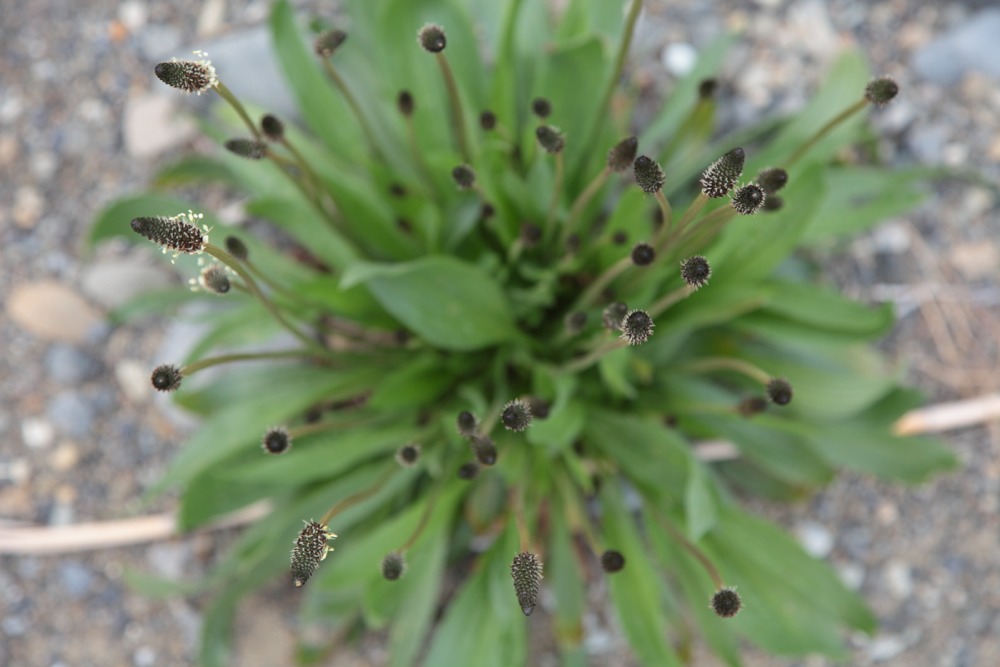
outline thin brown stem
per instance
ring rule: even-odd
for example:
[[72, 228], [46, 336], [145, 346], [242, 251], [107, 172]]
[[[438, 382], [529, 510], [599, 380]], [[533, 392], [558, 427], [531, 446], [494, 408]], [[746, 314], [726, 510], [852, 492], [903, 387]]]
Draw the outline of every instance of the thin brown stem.
[[658, 516], [660, 525], [686, 550], [692, 555], [707, 572], [716, 588], [720, 589], [724, 588], [724, 583], [718, 570], [706, 554], [693, 543], [678, 529], [666, 518], [662, 516]]
[[467, 137], [465, 119], [458, 88], [453, 72], [443, 51], [435, 54], [445, 82], [454, 123], [453, 129], [459, 149], [464, 161], [468, 163], [472, 163]]
[[321, 525], [328, 525], [330, 520], [339, 513], [348, 508], [366, 500], [377, 493], [391, 477], [399, 467], [394, 465], [386, 469], [376, 482], [364, 489], [343, 499], [331, 507], [324, 515], [320, 521]]
[[217, 82], [214, 88], [218, 94], [230, 104], [250, 130], [256, 140], [261, 140], [261, 134], [255, 123], [251, 120], [244, 107], [230, 90], [221, 82]]
[[744, 360], [728, 357], [705, 357], [681, 366], [683, 371], [693, 373], [705, 373], [723, 370], [738, 372], [765, 385], [769, 383], [772, 377], [760, 368]]
[[835, 128], [856, 113], [868, 106], [869, 101], [864, 97], [842, 111], [824, 125], [809, 139], [791, 154], [784, 164], [789, 168]]
[[242, 361], [298, 358], [314, 356], [310, 352], [303, 350], [229, 354], [203, 359], [184, 366], [180, 371], [183, 376], [188, 376], [200, 370], [217, 365]]

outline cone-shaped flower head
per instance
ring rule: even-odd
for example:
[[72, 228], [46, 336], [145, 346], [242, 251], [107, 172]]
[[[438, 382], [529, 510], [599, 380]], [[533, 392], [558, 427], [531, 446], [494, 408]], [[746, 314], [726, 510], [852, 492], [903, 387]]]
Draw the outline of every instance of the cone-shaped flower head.
[[767, 196], [775, 193], [782, 189], [788, 182], [788, 174], [786, 170], [781, 168], [766, 168], [758, 172], [757, 176], [754, 180], [764, 191]]
[[290, 450], [292, 443], [292, 439], [288, 431], [283, 427], [273, 427], [268, 429], [262, 439], [262, 447], [265, 452], [271, 454], [282, 454]]
[[506, 429], [517, 432], [524, 431], [530, 424], [532, 420], [532, 415], [529, 405], [524, 401], [520, 399], [515, 399], [510, 401], [505, 405], [501, 414], [501, 421]]
[[873, 80], [866, 86], [865, 93], [865, 98], [871, 103], [877, 106], [884, 106], [898, 94], [899, 90], [898, 84], [892, 79], [888, 77], [880, 77]]
[[776, 195], [768, 195], [762, 210], [766, 212], [774, 212], [780, 210], [783, 206], [784, 202], [782, 198]]
[[209, 229], [203, 225], [200, 229], [195, 223], [204, 216], [189, 211], [169, 218], [163, 216], [134, 218], [131, 222], [131, 229], [149, 240], [162, 246], [164, 252], [173, 251], [175, 259], [178, 253], [199, 254], [203, 251], [209, 240], [207, 233]]
[[511, 566], [511, 572], [518, 601], [525, 616], [530, 616], [537, 605], [542, 575], [542, 564], [536, 555], [529, 552], [521, 552], [514, 557]]
[[200, 289], [218, 295], [223, 295], [229, 292], [231, 288], [231, 284], [228, 271], [226, 267], [220, 264], [213, 264], [202, 269], [192, 289]]
[[409, 118], [413, 114], [415, 107], [414, 99], [411, 93], [407, 90], [403, 90], [398, 94], [397, 101], [397, 106], [401, 114]]
[[478, 423], [474, 415], [468, 411], [461, 411], [457, 418], [457, 428], [459, 433], [466, 438], [475, 435]]
[[457, 475], [460, 479], [467, 480], [471, 480], [478, 476], [480, 468], [476, 463], [470, 462], [462, 465], [457, 471]]
[[548, 153], [558, 153], [563, 150], [565, 144], [563, 136], [559, 129], [550, 125], [542, 125], [536, 128], [536, 137], [540, 146]]
[[427, 24], [422, 27], [418, 33], [418, 42], [422, 48], [429, 52], [436, 53], [443, 51], [447, 44], [445, 33], [441, 26], [434, 24]]
[[328, 58], [343, 44], [347, 37], [347, 33], [341, 30], [333, 29], [324, 32], [318, 35], [314, 42], [314, 50], [316, 54], [323, 58]]
[[763, 412], [767, 409], [768, 401], [764, 397], [758, 396], [752, 396], [743, 399], [739, 404], [737, 409], [741, 416], [748, 418]]
[[267, 155], [268, 148], [264, 142], [251, 139], [237, 138], [226, 141], [224, 145], [226, 149], [238, 156], [248, 159], [255, 160], [259, 160], [263, 158]]
[[453, 168], [452, 173], [453, 180], [459, 189], [468, 189], [475, 183], [475, 172], [470, 166], [462, 164]]
[[488, 131], [493, 130], [496, 126], [497, 122], [497, 118], [494, 112], [487, 110], [481, 113], [479, 118], [480, 126], [483, 130]]
[[183, 376], [179, 368], [176, 366], [168, 364], [163, 364], [156, 367], [151, 374], [151, 383], [153, 387], [159, 391], [166, 392], [170, 392], [174, 391], [180, 387]]
[[638, 345], [646, 342], [652, 334], [655, 325], [649, 314], [645, 310], [633, 309], [623, 319], [621, 325], [621, 337], [627, 341], [629, 345]]
[[170, 61], [160, 63], [155, 66], [154, 71], [156, 75], [163, 83], [186, 92], [200, 94], [209, 90], [219, 83], [214, 67], [202, 51], [194, 51], [195, 55], [202, 58], [197, 61], [180, 60], [175, 57]]
[[497, 459], [497, 450], [495, 444], [492, 439], [486, 436], [475, 435], [470, 438], [469, 442], [474, 455], [479, 463], [486, 466], [491, 466], [495, 464]]
[[389, 581], [395, 581], [401, 578], [406, 569], [406, 563], [405, 558], [400, 552], [391, 552], [384, 557], [381, 566], [382, 576]]
[[265, 114], [261, 120], [261, 129], [264, 136], [273, 141], [280, 141], [284, 136], [284, 123], [276, 116], [272, 114]]
[[742, 174], [745, 158], [744, 150], [738, 147], [731, 150], [710, 165], [701, 176], [700, 183], [702, 191], [705, 195], [711, 198], [724, 198], [734, 186]]
[[586, 328], [587, 322], [587, 313], [584, 311], [575, 311], [567, 314], [564, 319], [564, 327], [567, 333], [571, 335], [575, 335], [580, 333]]
[[655, 249], [650, 245], [646, 243], [639, 243], [632, 249], [631, 258], [634, 264], [638, 266], [647, 266], [653, 262], [656, 256]]
[[780, 378], [774, 378], [769, 381], [766, 387], [766, 392], [770, 400], [777, 405], [784, 406], [791, 402], [793, 395], [793, 390], [791, 385], [786, 379]]
[[621, 552], [613, 550], [608, 550], [603, 553], [600, 558], [602, 567], [606, 573], [616, 573], [622, 570], [625, 565], [625, 559]]
[[731, 199], [733, 208], [739, 213], [743, 215], [752, 215], [759, 211], [764, 204], [766, 197], [765, 193], [762, 187], [755, 183], [750, 183], [739, 188], [732, 193]]
[[733, 588], [722, 588], [713, 595], [710, 606], [717, 615], [724, 618], [730, 618], [736, 615], [740, 611], [742, 604], [740, 597]]
[[660, 165], [650, 158], [644, 155], [641, 155], [634, 160], [633, 168], [636, 182], [646, 194], [655, 194], [661, 190], [665, 182], [665, 175], [663, 170]]
[[693, 256], [686, 259], [681, 262], [681, 276], [686, 284], [696, 289], [700, 288], [707, 284], [712, 272], [709, 262], [702, 256]]
[[398, 449], [395, 456], [397, 462], [404, 467], [412, 467], [418, 462], [421, 452], [421, 448], [419, 444], [411, 443], [407, 443]]
[[609, 151], [607, 158], [607, 167], [613, 171], [619, 172], [624, 171], [634, 164], [637, 152], [638, 141], [636, 136], [631, 136], [617, 143]]
[[628, 306], [623, 302], [616, 302], [607, 306], [602, 313], [602, 319], [604, 327], [610, 330], [615, 331], [620, 330], [622, 321], [629, 312]]
[[533, 113], [540, 118], [545, 119], [551, 114], [552, 110], [550, 101], [547, 98], [539, 97], [533, 100], [531, 104]]
[[714, 78], [707, 78], [699, 81], [698, 92], [699, 98], [703, 100], [712, 98], [718, 90], [718, 81]]
[[317, 570], [321, 561], [325, 559], [328, 552], [333, 549], [329, 545], [329, 540], [337, 536], [330, 532], [327, 526], [314, 521], [308, 521], [299, 533], [295, 541], [291, 554], [291, 565], [290, 569], [293, 584], [297, 587], [302, 587]]
[[249, 251], [245, 243], [240, 239], [234, 236], [227, 236], [224, 241], [227, 251], [237, 259], [242, 261], [248, 258]]

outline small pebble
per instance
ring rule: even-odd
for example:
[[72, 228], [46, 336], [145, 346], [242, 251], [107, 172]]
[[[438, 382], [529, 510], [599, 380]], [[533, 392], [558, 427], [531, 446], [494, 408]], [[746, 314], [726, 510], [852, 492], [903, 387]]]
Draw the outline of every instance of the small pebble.
[[867, 652], [869, 657], [872, 661], [879, 662], [889, 660], [899, 655], [905, 650], [906, 646], [901, 637], [890, 635], [880, 636], [875, 638], [868, 647]]
[[821, 524], [811, 521], [807, 521], [799, 524], [795, 529], [796, 534], [804, 550], [812, 556], [819, 559], [827, 557], [832, 551], [834, 544], [834, 538], [831, 532]]
[[73, 599], [79, 599], [85, 596], [91, 586], [94, 577], [90, 569], [77, 561], [67, 561], [59, 565], [58, 575], [60, 579], [61, 589], [67, 596]]
[[50, 378], [57, 383], [67, 385], [75, 385], [93, 378], [101, 372], [101, 363], [94, 357], [75, 346], [64, 343], [55, 343], [49, 349], [45, 358], [45, 364], [47, 372]]
[[81, 439], [91, 434], [95, 415], [95, 411], [91, 403], [78, 393], [70, 390], [65, 390], [55, 395], [48, 403], [46, 410], [47, 415], [52, 424], [64, 434]]
[[885, 568], [885, 577], [887, 586], [890, 594], [897, 599], [904, 600], [910, 597], [913, 592], [913, 583], [912, 570], [909, 564], [898, 560], [893, 560], [888, 562]]
[[39, 449], [48, 447], [54, 442], [55, 436], [55, 429], [51, 423], [41, 418], [27, 418], [22, 421], [21, 428], [22, 438], [25, 445], [32, 449]]

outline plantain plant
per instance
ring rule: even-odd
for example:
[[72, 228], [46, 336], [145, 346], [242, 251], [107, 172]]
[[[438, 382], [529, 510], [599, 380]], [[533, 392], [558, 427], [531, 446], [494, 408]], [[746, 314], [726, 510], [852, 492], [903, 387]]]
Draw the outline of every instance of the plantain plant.
[[716, 128], [715, 74], [732, 37], [714, 43], [643, 128], [631, 121], [638, 97], [625, 63], [642, 3], [569, 0], [561, 10], [522, 0], [345, 0], [342, 24], [313, 23], [306, 37], [287, 0], [270, 14], [274, 45], [301, 115], [283, 119], [239, 102], [204, 55], [157, 64], [154, 72], [166, 85], [223, 99], [202, 127], [222, 145], [213, 155], [187, 157], [160, 172], [160, 188], [220, 181], [239, 192], [252, 225], [231, 228], [194, 204], [157, 192], [119, 200], [98, 216], [90, 241], [136, 233], [164, 248], [193, 288], [144, 296], [118, 313], [122, 318], [167, 311], [197, 300], [210, 312], [208, 330], [186, 359], [159, 360], [150, 382], [203, 420], [156, 489], [181, 488], [180, 524], [190, 530], [263, 498], [271, 507], [197, 589], [216, 592], [206, 618], [201, 661], [225, 665], [230, 619], [241, 595], [280, 576], [300, 591], [303, 618], [329, 629], [327, 642], [301, 644], [304, 663], [332, 650], [356, 624], [387, 630], [391, 666], [528, 665], [527, 626], [547, 614], [565, 665], [582, 665], [587, 585], [606, 577], [607, 592], [640, 665], [690, 664], [698, 636], [728, 665], [739, 665], [744, 641], [776, 654], [845, 656], [844, 632], [873, 630], [876, 621], [861, 599], [779, 528], [740, 509], [741, 497], [805, 498], [843, 468], [914, 483], [954, 462], [935, 440], [893, 436], [892, 421], [920, 401], [869, 345], [892, 328], [892, 311], [853, 302], [816, 282], [816, 269], [798, 249], [826, 245], [915, 205], [927, 173], [874, 166], [871, 138], [863, 117], [899, 92], [890, 78], [871, 78], [858, 52], [844, 52], [811, 102], [798, 113], [720, 135]]

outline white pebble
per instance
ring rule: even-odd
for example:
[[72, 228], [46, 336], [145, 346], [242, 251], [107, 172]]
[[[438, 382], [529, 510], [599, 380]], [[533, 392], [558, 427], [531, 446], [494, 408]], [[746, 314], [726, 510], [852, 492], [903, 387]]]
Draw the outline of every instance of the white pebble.
[[39, 449], [48, 447], [53, 443], [55, 436], [55, 430], [52, 424], [42, 419], [36, 418], [28, 418], [23, 421], [21, 426], [22, 436], [25, 445], [33, 449]]
[[661, 55], [661, 59], [664, 66], [670, 73], [676, 76], [683, 76], [689, 73], [694, 67], [697, 60], [697, 51], [691, 44], [685, 43], [673, 43], [666, 46]]
[[827, 528], [816, 522], [808, 521], [798, 525], [795, 530], [797, 536], [804, 550], [812, 556], [816, 558], [826, 558], [831, 552], [834, 545], [834, 539], [832, 534]]

